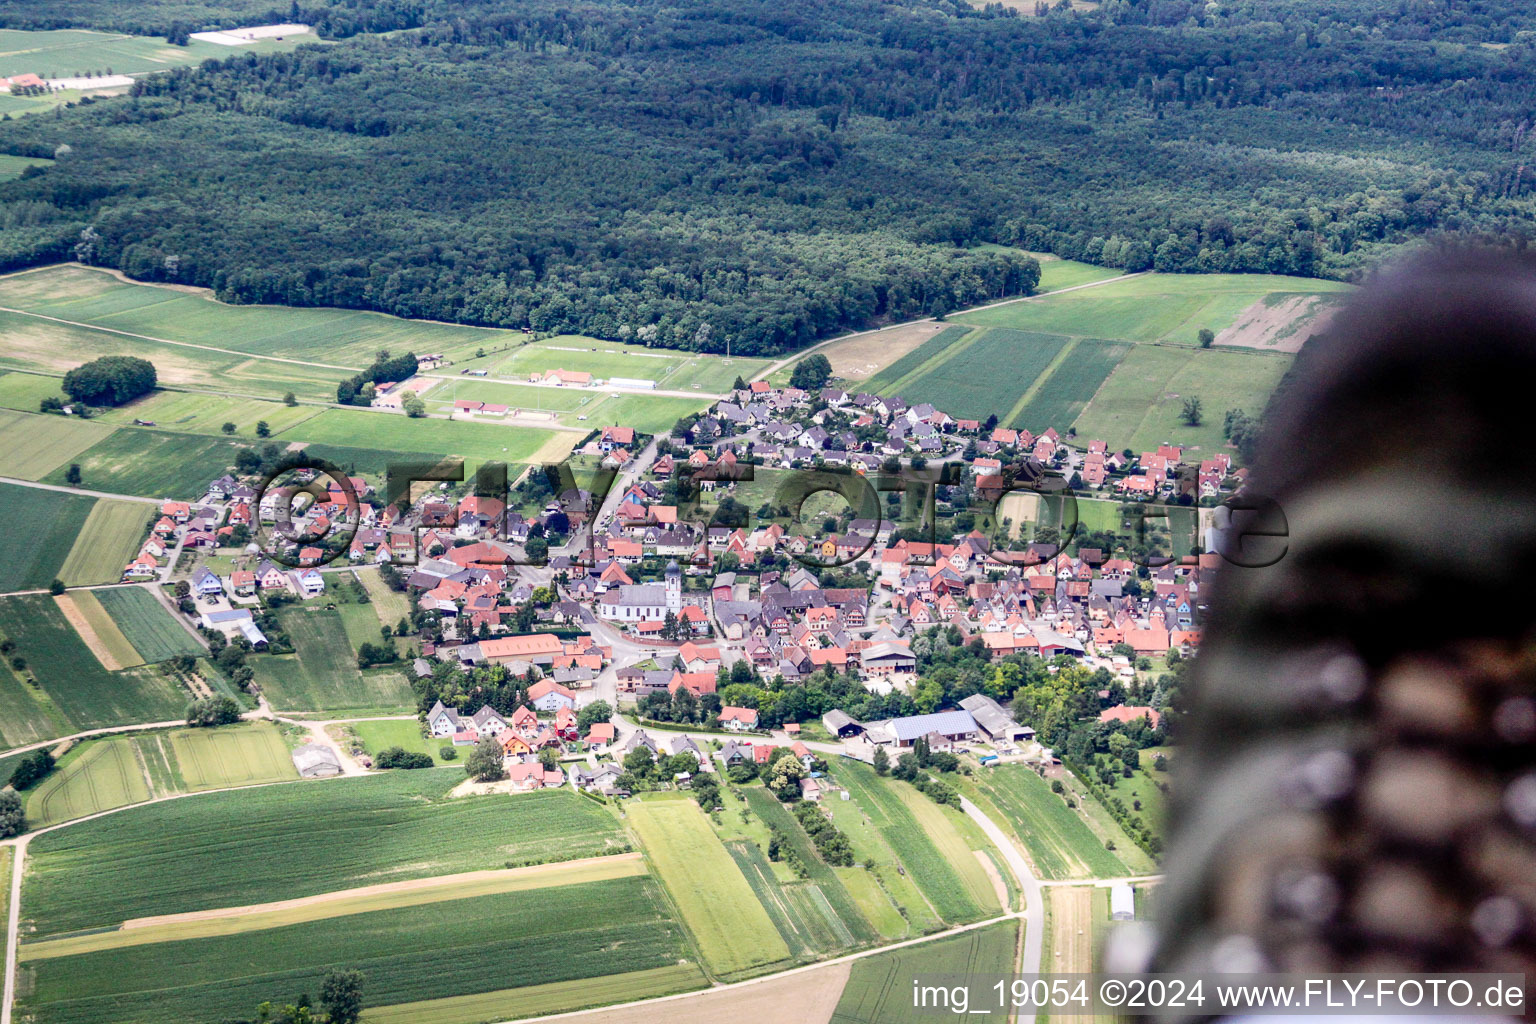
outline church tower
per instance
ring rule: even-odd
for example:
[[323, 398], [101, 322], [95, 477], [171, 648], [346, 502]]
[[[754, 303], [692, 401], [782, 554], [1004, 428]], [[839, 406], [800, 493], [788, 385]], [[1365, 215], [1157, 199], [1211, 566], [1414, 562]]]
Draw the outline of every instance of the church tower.
[[682, 588], [681, 571], [675, 559], [670, 561], [665, 570], [665, 594], [667, 610], [675, 615], [681, 612], [682, 606]]

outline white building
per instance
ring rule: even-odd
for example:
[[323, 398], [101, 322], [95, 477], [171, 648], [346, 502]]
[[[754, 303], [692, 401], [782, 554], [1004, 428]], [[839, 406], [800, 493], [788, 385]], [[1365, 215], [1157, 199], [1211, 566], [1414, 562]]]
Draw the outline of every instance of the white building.
[[1128, 883], [1121, 882], [1111, 885], [1110, 899], [1111, 915], [1112, 920], [1121, 921], [1133, 920], [1135, 916], [1135, 901], [1133, 887]]
[[674, 560], [667, 567], [663, 585], [626, 585], [610, 590], [598, 600], [597, 613], [602, 618], [623, 622], [634, 622], [663, 620], [669, 612], [674, 615], [680, 614], [682, 606], [681, 570]]

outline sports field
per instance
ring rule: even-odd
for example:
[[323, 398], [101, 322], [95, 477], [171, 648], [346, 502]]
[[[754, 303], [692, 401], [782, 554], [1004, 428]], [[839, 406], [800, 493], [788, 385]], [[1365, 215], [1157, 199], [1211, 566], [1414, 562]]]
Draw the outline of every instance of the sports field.
[[55, 597], [55, 603], [74, 627], [82, 640], [107, 670], [112, 671], [144, 664], [145, 660], [91, 590], [80, 590]]
[[271, 723], [246, 723], [215, 728], [178, 730], [170, 734], [170, 742], [187, 791], [191, 792], [291, 780], [298, 776], [287, 747]]
[[676, 965], [685, 952], [682, 929], [668, 918], [666, 904], [653, 880], [640, 875], [563, 886], [556, 897], [542, 890], [502, 893], [442, 903], [394, 908], [225, 936], [125, 948], [38, 961], [32, 965], [34, 983], [24, 1005], [36, 1020], [56, 1024], [226, 1019], [246, 1014], [260, 1001], [305, 990], [317, 992], [322, 974], [338, 967], [358, 968], [366, 973], [365, 1004], [389, 1005], [507, 988], [509, 979], [537, 985]]
[[41, 480], [56, 468], [61, 478], [68, 463], [113, 433], [113, 427], [96, 421], [83, 421], [72, 417], [23, 413], [0, 409], [0, 475], [27, 480]]
[[[978, 772], [972, 779], [986, 801], [998, 811], [997, 820], [1018, 838], [1042, 876], [1049, 879], [1126, 876], [1131, 873], [1127, 866], [1086, 823], [1080, 798], [1077, 809], [1067, 809], [1063, 796], [1051, 792], [1050, 786], [1031, 769], [1018, 765], [1001, 765]], [[1129, 838], [1120, 833], [1117, 849], [1124, 851], [1132, 848]]]
[[685, 797], [640, 800], [626, 806], [626, 819], [642, 843], [654, 871], [666, 887], [681, 918], [693, 934], [705, 963], [717, 977], [749, 972], [790, 959], [790, 951], [749, 884], [695, 802]]
[[1014, 973], [1017, 962], [1018, 924], [1012, 920], [953, 936], [872, 956], [855, 961], [830, 1024], [927, 1024], [937, 1018], [934, 1010], [913, 1007], [913, 979], [919, 975], [993, 975]]
[[473, 472], [474, 465], [484, 461], [529, 462], [556, 434], [551, 431], [519, 426], [430, 418], [417, 419], [375, 412], [329, 409], [280, 435], [280, 439], [371, 448], [399, 452], [442, 452], [466, 459], [466, 472]]
[[393, 669], [373, 669], [366, 673], [358, 670], [354, 652], [339, 611], [316, 606], [295, 606], [282, 609], [277, 617], [294, 643], [295, 655], [266, 655], [251, 659], [257, 682], [274, 708], [284, 711], [311, 711], [398, 707], [406, 711], [413, 703], [413, 694], [402, 673]]
[[200, 656], [207, 651], [146, 588], [140, 587], [122, 587], [106, 589], [94, 592], [145, 661], [153, 663], [181, 655]]
[[55, 577], [62, 574], [73, 547], [93, 512], [96, 498], [10, 484], [0, 483], [0, 535], [17, 541], [0, 546], [0, 591], [45, 589]]
[[[200, 496], [210, 481], [233, 469], [236, 452], [242, 447], [254, 444], [254, 438], [242, 444], [218, 437], [129, 427], [119, 429], [73, 458], [81, 467], [83, 488], [123, 494], [163, 498], [191, 498]], [[64, 484], [67, 466], [61, 466], [42, 479], [47, 483]]]
[[121, 737], [83, 744], [60, 762], [53, 772], [33, 789], [27, 799], [26, 811], [28, 822], [37, 827], [43, 827], [149, 799], [148, 785], [129, 738]]
[[16, 644], [16, 653], [26, 660], [26, 673], [35, 676], [49, 700], [76, 731], [138, 722], [175, 720], [184, 714], [186, 693], [151, 667], [145, 666], [109, 673], [86, 646], [50, 596], [24, 595], [0, 599], [0, 632]]
[[[33, 840], [23, 909], [39, 938], [118, 924], [136, 918], [248, 905], [253, 899], [288, 900], [368, 885], [624, 852], [629, 848], [612, 812], [565, 789], [518, 794], [448, 798], [447, 793], [465, 778], [461, 768], [445, 768], [259, 787], [159, 803], [75, 825]], [[253, 856], [252, 850], [282, 851], [281, 855]]]
[[[153, 506], [141, 503], [108, 499], [72, 499], [95, 501], [58, 572], [59, 577], [67, 586], [85, 586], [119, 581], [126, 564], [135, 556], [147, 531], [147, 522], [155, 510]], [[55, 492], [55, 498], [63, 497]]]
[[[701, 411], [708, 406], [709, 400], [675, 397], [622, 394], [607, 398], [587, 412], [589, 426], [598, 427], [610, 425], [630, 426], [643, 433], [658, 434], [669, 432], [678, 419]], [[564, 420], [571, 422], [571, 417], [567, 416]]]

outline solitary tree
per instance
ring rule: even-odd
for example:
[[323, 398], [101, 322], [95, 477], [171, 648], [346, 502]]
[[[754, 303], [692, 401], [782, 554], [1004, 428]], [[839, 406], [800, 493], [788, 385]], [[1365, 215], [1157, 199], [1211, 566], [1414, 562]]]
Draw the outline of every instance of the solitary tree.
[[294, 393], [290, 391], [285, 393], [283, 397], [283, 402], [286, 406], [293, 407], [297, 406], [298, 402]]
[[488, 736], [479, 741], [465, 762], [466, 773], [474, 780], [484, 782], [505, 779], [506, 775], [500, 743], [494, 737]]
[[885, 775], [889, 771], [890, 761], [884, 746], [876, 747], [873, 759], [873, 766], [878, 775]]
[[1199, 427], [1202, 422], [1202, 403], [1200, 397], [1192, 396], [1183, 401], [1181, 417], [1185, 424], [1192, 427]]
[[1201, 348], [1209, 348], [1213, 344], [1215, 337], [1214, 332], [1208, 328], [1201, 328], [1198, 332], [1197, 336], [1199, 344]]
[[235, 433], [237, 429], [237, 425], [233, 422], [227, 421], [221, 427], [222, 432], [227, 435], [231, 435]]
[[256, 436], [260, 438], [266, 438], [270, 436], [271, 430], [267, 421], [262, 420], [257, 422], [255, 429]]
[[76, 463], [71, 463], [66, 473], [66, 483], [72, 486], [78, 486], [82, 480], [82, 473], [80, 464]]
[[327, 972], [321, 984], [320, 1003], [327, 1013], [330, 1024], [356, 1024], [360, 1017], [363, 1006], [362, 987], [365, 975], [355, 970], [338, 970]]
[[61, 579], [55, 578], [50, 582], [50, 593], [55, 596], [63, 594], [66, 589], [65, 585]]

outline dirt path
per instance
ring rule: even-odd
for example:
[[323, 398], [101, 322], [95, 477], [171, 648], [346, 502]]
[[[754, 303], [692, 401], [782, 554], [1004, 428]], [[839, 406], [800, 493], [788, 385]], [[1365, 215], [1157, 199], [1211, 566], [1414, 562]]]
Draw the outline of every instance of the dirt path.
[[24, 836], [13, 842], [14, 852], [6, 931], [3, 994], [0, 998], [0, 1024], [11, 1024], [16, 979], [19, 936], [21, 885], [25, 862], [25, 857], [31, 836]]
[[333, 723], [321, 721], [299, 721], [285, 718], [274, 714], [273, 719], [278, 722], [303, 727], [311, 736], [310, 742], [333, 749], [341, 764], [343, 776], [361, 776], [369, 773], [347, 750], [328, 733], [326, 726]]
[[378, 884], [330, 892], [301, 898], [235, 907], [220, 908], [127, 920], [119, 927], [121, 931], [166, 925], [231, 918], [314, 906], [380, 895], [459, 886], [501, 879], [532, 877], [569, 871], [586, 865], [641, 860], [639, 851], [602, 857], [587, 858], [509, 869], [482, 870]]
[[[835, 1010], [852, 968], [852, 963], [843, 962], [791, 978], [776, 977], [747, 989], [705, 990], [692, 998], [669, 1006], [664, 1018], [668, 1024], [716, 1024], [723, 1020], [741, 1020], [765, 1024], [827, 1024]], [[632, 1010], [609, 1008], [582, 1012], [564, 1017], [574, 1024], [629, 1024], [638, 1019]]]
[[81, 640], [107, 671], [116, 671], [124, 668], [110, 652], [95, 631], [84, 615], [67, 594], [54, 596], [54, 602]]
[[1000, 907], [1011, 909], [1007, 888], [993, 860], [985, 851], [977, 850], [972, 852], [981, 864], [993, 887]]

